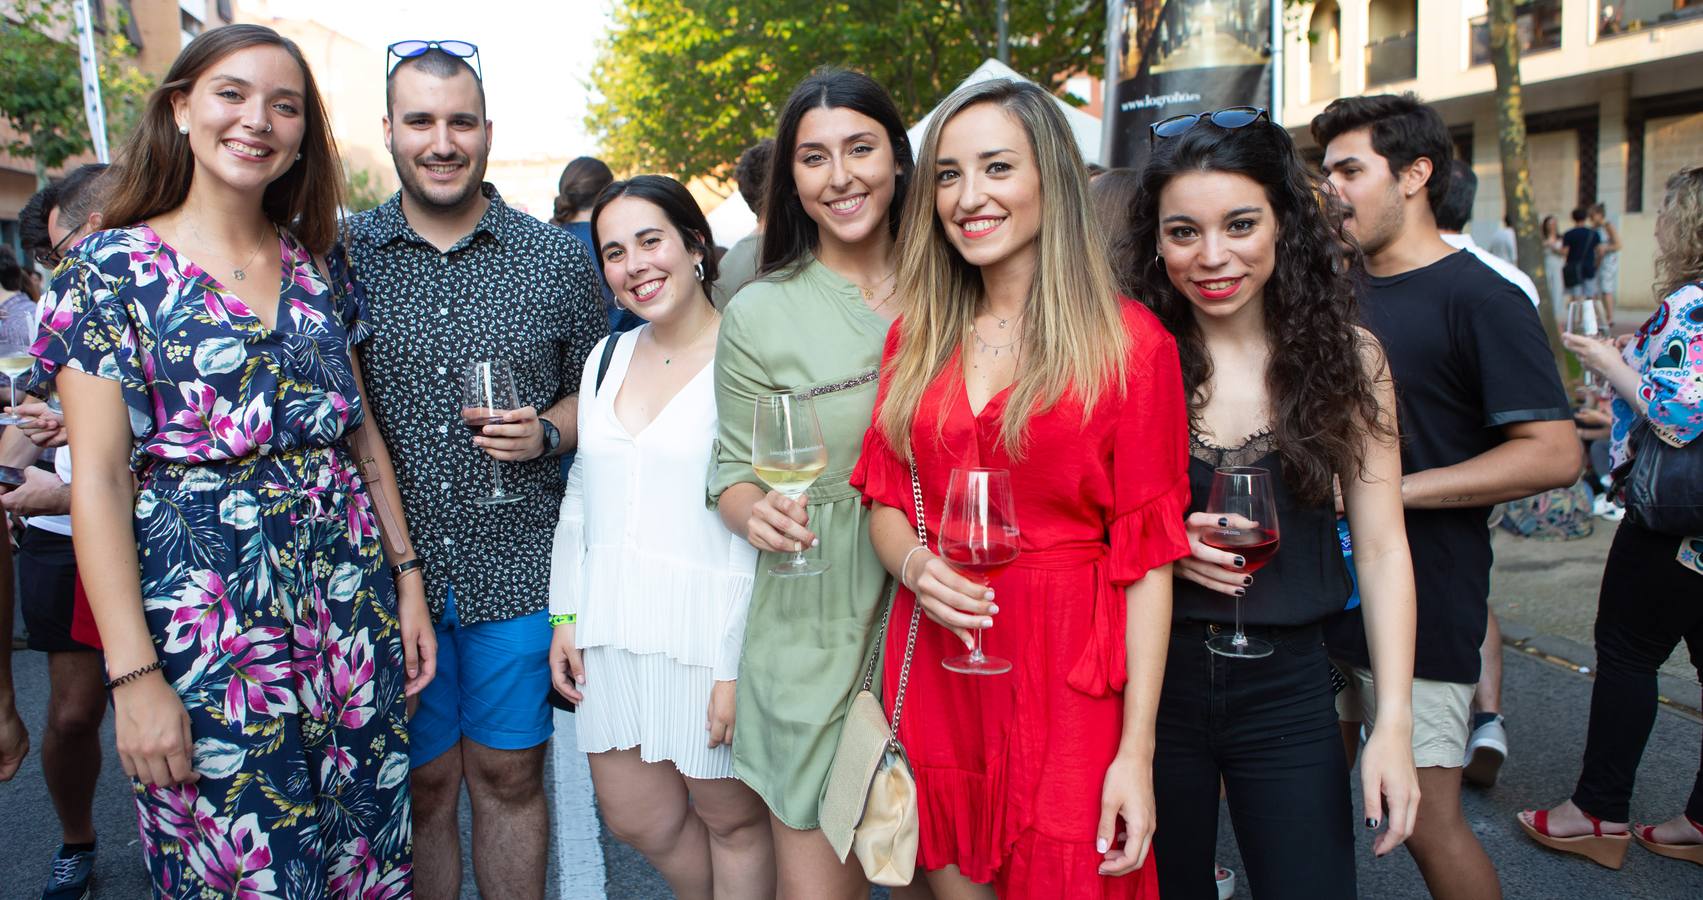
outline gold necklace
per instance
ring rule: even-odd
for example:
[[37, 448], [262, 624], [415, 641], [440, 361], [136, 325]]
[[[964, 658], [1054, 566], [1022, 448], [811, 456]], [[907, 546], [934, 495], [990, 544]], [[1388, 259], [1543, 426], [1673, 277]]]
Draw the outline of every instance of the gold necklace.
[[[874, 298], [876, 290], [872, 287], [857, 286], [867, 306]], [[895, 281], [893, 288], [889, 290], [884, 298], [878, 303], [871, 307], [871, 311], [879, 309], [895, 295], [897, 286]], [[896, 276], [896, 269], [878, 280], [875, 284], [879, 285]]]
[[[694, 336], [678, 350], [674, 351], [673, 354], [665, 356], [664, 365], [671, 365], [672, 356], [689, 349], [694, 346], [707, 330], [709, 326], [719, 320], [721, 314], [716, 310], [712, 315]], [[659, 348], [667, 352], [659, 343]], [[653, 344], [655, 341], [654, 330], [653, 333]]]

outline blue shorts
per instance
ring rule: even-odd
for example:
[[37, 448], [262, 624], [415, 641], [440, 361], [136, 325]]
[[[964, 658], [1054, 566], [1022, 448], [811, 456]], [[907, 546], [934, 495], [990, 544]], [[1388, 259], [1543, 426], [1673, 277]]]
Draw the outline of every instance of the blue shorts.
[[438, 647], [436, 676], [419, 696], [419, 706], [409, 723], [411, 765], [417, 767], [429, 763], [456, 745], [463, 736], [495, 750], [529, 749], [550, 739], [554, 723], [545, 697], [549, 686], [548, 655], [552, 634], [545, 611], [514, 619], [461, 626], [457, 620], [453, 587], [440, 622], [435, 627]]

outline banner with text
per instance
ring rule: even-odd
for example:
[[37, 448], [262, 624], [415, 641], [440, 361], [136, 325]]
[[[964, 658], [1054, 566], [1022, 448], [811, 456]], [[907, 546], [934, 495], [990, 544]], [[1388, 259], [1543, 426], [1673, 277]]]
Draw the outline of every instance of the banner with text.
[[1234, 105], [1270, 106], [1272, 0], [1112, 0], [1115, 7], [1108, 31], [1108, 55], [1115, 65], [1116, 84], [1106, 126], [1112, 135], [1108, 165], [1138, 168], [1148, 155], [1150, 124], [1176, 115], [1211, 111]]

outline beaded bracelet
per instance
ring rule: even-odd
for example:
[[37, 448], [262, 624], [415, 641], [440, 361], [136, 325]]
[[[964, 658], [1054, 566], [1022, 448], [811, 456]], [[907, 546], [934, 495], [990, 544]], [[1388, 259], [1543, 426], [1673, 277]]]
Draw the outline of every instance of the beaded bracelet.
[[128, 673], [105, 682], [105, 688], [110, 691], [154, 671], [162, 669], [165, 665], [162, 659], [134, 670]]
[[563, 624], [575, 624], [577, 620], [577, 614], [553, 614], [548, 617], [548, 623], [552, 628]]

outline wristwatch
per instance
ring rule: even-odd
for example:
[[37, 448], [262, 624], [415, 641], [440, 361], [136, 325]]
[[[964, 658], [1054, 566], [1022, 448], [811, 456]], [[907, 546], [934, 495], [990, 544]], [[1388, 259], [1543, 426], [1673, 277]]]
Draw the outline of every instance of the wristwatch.
[[558, 428], [547, 418], [540, 416], [539, 421], [542, 428], [545, 447], [544, 455], [551, 455], [555, 453], [561, 442], [561, 436]]

